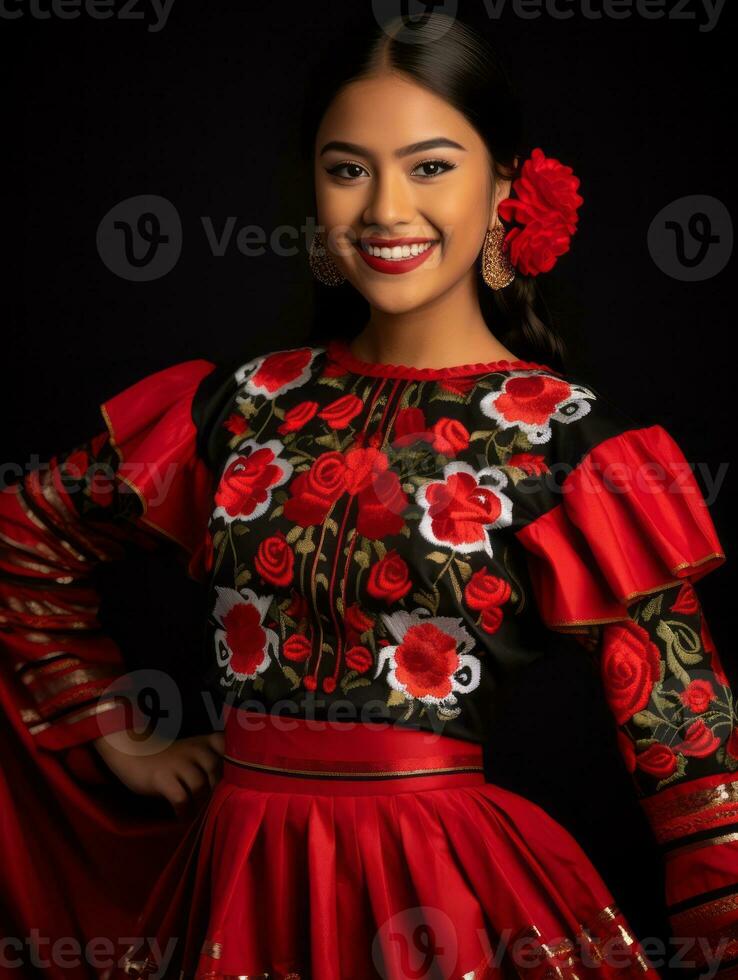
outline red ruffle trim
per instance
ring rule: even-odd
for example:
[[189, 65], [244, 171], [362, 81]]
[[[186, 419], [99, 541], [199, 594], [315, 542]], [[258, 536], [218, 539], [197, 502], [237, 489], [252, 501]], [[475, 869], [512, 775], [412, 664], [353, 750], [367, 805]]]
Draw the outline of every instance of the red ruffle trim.
[[725, 561], [725, 556], [702, 493], [689, 464], [677, 443], [663, 427], [654, 425], [647, 428], [630, 430], [604, 440], [590, 451], [567, 476], [561, 486], [561, 503], [516, 533], [526, 550], [532, 583], [543, 621], [551, 628], [583, 633], [587, 625], [628, 619], [627, 607], [632, 601], [686, 579], [694, 582]]
[[216, 366], [207, 360], [197, 359], [179, 363], [147, 376], [99, 406], [120, 459], [117, 476], [138, 495], [144, 509], [140, 521], [155, 529], [184, 548], [189, 556], [188, 573], [200, 582], [205, 579], [205, 559], [208, 540], [207, 526], [212, 507], [213, 487], [212, 473], [196, 452], [196, 431], [191, 412], [193, 398], [200, 382]]
[[523, 370], [539, 370], [561, 376], [559, 372], [544, 364], [522, 360], [501, 360], [484, 363], [484, 362], [469, 363], [441, 368], [423, 368], [385, 363], [364, 361], [353, 354], [347, 342], [340, 338], [333, 338], [327, 342], [327, 352], [330, 358], [353, 373], [378, 377], [424, 380], [455, 378], [469, 375], [490, 373], [496, 371]]

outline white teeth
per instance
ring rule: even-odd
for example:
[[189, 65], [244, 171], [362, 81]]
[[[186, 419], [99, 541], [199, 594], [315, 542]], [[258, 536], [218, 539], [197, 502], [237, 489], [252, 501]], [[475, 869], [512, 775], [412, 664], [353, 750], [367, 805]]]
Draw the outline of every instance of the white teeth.
[[421, 254], [429, 249], [435, 243], [430, 241], [424, 243], [408, 245], [388, 247], [378, 247], [361, 242], [361, 248], [366, 252], [371, 255], [392, 261], [397, 261]]

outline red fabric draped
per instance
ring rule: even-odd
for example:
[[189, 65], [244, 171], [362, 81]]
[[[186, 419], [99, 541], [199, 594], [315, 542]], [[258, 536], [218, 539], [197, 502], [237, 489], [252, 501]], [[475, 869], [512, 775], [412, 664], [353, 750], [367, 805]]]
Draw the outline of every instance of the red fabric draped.
[[551, 628], [567, 628], [628, 619], [627, 606], [633, 600], [686, 578], [693, 582], [726, 560], [708, 509], [694, 475], [678, 444], [661, 425], [629, 430], [605, 440], [592, 448], [561, 484], [561, 502], [515, 534], [527, 550], [530, 573], [542, 619]]

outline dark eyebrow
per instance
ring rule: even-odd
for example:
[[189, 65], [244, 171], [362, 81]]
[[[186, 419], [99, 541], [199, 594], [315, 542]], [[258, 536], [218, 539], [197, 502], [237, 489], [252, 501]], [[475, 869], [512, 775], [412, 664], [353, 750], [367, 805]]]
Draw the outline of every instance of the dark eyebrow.
[[[466, 151], [462, 145], [448, 138], [438, 137], [414, 143], [394, 151], [394, 156], [399, 158], [440, 147], [450, 147]], [[371, 151], [357, 144], [343, 141], [330, 141], [324, 145], [320, 152], [321, 156], [331, 150], [366, 156], [371, 156]]]

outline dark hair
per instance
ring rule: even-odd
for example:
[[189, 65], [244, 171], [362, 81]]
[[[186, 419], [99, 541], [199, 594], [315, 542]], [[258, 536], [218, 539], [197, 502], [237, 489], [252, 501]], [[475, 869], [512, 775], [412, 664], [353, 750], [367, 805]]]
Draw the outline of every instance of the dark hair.
[[[515, 178], [523, 158], [522, 113], [510, 80], [493, 49], [483, 36], [457, 19], [440, 12], [431, 12], [413, 24], [396, 17], [385, 25], [345, 35], [322, 56], [306, 89], [302, 120], [301, 145], [307, 167], [304, 172], [312, 175], [315, 136], [327, 108], [342, 87], [383, 70], [400, 71], [453, 105], [470, 121], [488, 146], [498, 178]], [[483, 316], [497, 338], [520, 359], [540, 361], [559, 370], [565, 369], [566, 347], [560, 335], [546, 322], [549, 318], [535, 279], [517, 272], [514, 281], [502, 290], [492, 290], [484, 284], [478, 263], [478, 295]], [[322, 343], [331, 336], [355, 334], [367, 320], [367, 303], [355, 289], [323, 286], [315, 280], [315, 314], [309, 342]]]

